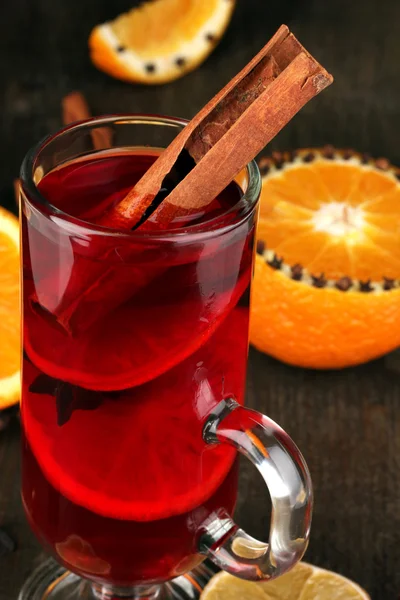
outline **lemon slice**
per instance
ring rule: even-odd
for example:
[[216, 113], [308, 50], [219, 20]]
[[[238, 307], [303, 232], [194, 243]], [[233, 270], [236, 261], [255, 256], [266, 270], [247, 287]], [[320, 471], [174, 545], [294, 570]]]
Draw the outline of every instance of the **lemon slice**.
[[269, 600], [293, 600], [300, 597], [300, 592], [305, 586], [307, 582], [312, 576], [316, 568], [306, 563], [299, 562], [292, 570], [281, 577], [267, 582], [258, 584], [263, 590]]
[[150, 84], [159, 84], [168, 82], [178, 78], [197, 67], [212, 51], [222, 36], [230, 20], [236, 0], [159, 0], [152, 0], [119, 16], [113, 21], [102, 24], [94, 28], [89, 39], [91, 58], [96, 67], [114, 77], [132, 82], [138, 82]]
[[18, 220], [15, 216], [4, 209], [0, 207], [0, 345], [0, 410], [15, 404], [20, 399], [20, 317], [19, 294], [19, 225]]
[[220, 572], [211, 579], [201, 594], [201, 600], [330, 600], [370, 600], [368, 594], [360, 587], [350, 580], [336, 573], [322, 569], [306, 563], [298, 563], [290, 572], [275, 580], [257, 583], [244, 581], [224, 572]]
[[350, 580], [339, 575], [333, 572], [320, 569], [315, 569], [313, 574], [307, 581], [298, 600], [370, 600], [368, 594], [359, 586]]
[[266, 596], [259, 585], [252, 582], [249, 582], [235, 577], [225, 572], [219, 572], [210, 580], [204, 589], [199, 600], [266, 600]]

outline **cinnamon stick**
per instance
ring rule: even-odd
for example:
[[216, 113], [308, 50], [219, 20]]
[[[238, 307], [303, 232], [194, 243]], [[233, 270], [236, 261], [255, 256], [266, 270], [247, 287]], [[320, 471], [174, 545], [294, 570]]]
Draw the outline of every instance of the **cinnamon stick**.
[[[305, 103], [331, 83], [332, 78], [303, 47], [286, 27], [282, 26], [271, 40], [252, 61], [219, 92], [192, 120], [163, 152], [123, 201], [99, 219], [99, 224], [124, 230], [139, 226], [164, 228], [178, 216], [186, 214], [212, 201], [241, 170], [284, 126]], [[165, 266], [154, 267], [147, 272], [143, 268], [133, 269], [123, 275], [113, 268], [105, 268], [100, 255], [90, 265], [82, 259], [75, 261], [69, 282], [54, 312], [60, 325], [72, 335], [87, 330], [97, 321], [129, 299], [151, 280], [165, 270]], [[159, 192], [172, 169], [185, 155], [192, 163], [186, 174], [164, 198]], [[128, 263], [135, 265], [131, 257]]]
[[[207, 205], [219, 194], [247, 163], [255, 157], [264, 147], [308, 101], [331, 83], [333, 78], [304, 48], [284, 24], [257, 56], [208, 103], [181, 132], [122, 201], [101, 218], [99, 224], [120, 229], [129, 229], [139, 226], [151, 216], [151, 220], [156, 222], [158, 228], [166, 227], [176, 217]], [[195, 166], [160, 204], [155, 200], [164, 180], [184, 150], [190, 154]]]
[[[81, 92], [77, 91], [73, 91], [62, 99], [62, 111], [63, 123], [67, 125], [74, 122], [88, 119], [92, 116], [85, 98]], [[102, 126], [91, 129], [91, 134], [94, 146], [96, 150], [110, 148], [112, 144], [112, 130], [108, 127]]]
[[20, 180], [21, 179], [17, 178], [13, 180], [14, 197], [17, 207], [19, 206], [19, 202], [20, 184]]
[[65, 125], [67, 125], [74, 122], [91, 118], [91, 114], [86, 99], [80, 91], [74, 91], [63, 97], [61, 102], [62, 114], [62, 120]]
[[[61, 102], [62, 114], [62, 121], [65, 126], [75, 122], [88, 119], [92, 116], [86, 100], [83, 94], [79, 91], [74, 91], [63, 97]], [[111, 129], [104, 127], [92, 129], [91, 133], [95, 149], [101, 149], [111, 147], [112, 136]], [[15, 201], [18, 206], [19, 203], [20, 179], [13, 179]]]

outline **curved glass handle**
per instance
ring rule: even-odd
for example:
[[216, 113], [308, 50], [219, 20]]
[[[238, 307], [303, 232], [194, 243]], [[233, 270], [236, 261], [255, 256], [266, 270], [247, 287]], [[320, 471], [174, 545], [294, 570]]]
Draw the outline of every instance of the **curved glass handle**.
[[258, 469], [268, 487], [272, 504], [272, 513], [268, 544], [262, 543], [248, 535], [236, 525], [229, 515], [223, 511], [211, 515], [204, 524], [199, 543], [200, 552], [210, 557], [220, 568], [244, 579], [253, 580], [271, 579], [280, 576], [301, 559], [307, 547], [310, 529], [313, 497], [311, 479], [307, 466], [299, 450], [289, 436], [274, 422], [260, 413], [243, 407], [230, 398], [221, 402], [210, 415], [204, 427], [203, 434], [204, 439], [208, 444], [227, 443], [233, 446], [250, 460]]

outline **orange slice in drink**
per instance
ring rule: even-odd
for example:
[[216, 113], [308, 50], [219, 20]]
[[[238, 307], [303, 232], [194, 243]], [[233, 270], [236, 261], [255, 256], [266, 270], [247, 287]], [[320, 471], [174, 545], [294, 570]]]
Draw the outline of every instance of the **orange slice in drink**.
[[187, 512], [205, 503], [224, 481], [234, 461], [235, 452], [232, 448], [221, 445], [207, 447], [202, 438], [203, 425], [210, 411], [226, 396], [233, 395], [242, 403], [247, 352], [248, 312], [236, 307], [219, 327], [210, 344], [203, 347], [167, 373], [140, 387], [118, 393], [96, 393], [80, 389], [85, 405], [79, 405], [64, 423], [60, 424], [57, 402], [66, 399], [52, 396], [52, 385], [62, 386], [63, 394], [78, 392], [65, 383], [53, 382], [28, 362], [24, 366], [24, 401], [22, 405], [22, 420], [25, 432], [34, 455], [44, 474], [53, 487], [71, 501], [96, 513], [108, 517], [141, 521], [156, 520]]
[[262, 161], [263, 181], [258, 236], [260, 253], [257, 257], [252, 302], [251, 341], [256, 348], [290, 364], [315, 368], [337, 368], [362, 363], [384, 354], [400, 345], [400, 171], [384, 160], [373, 161], [351, 151], [339, 151], [329, 148], [300, 150], [295, 155], [283, 154]]
[[95, 27], [90, 36], [89, 42], [91, 58], [95, 66], [114, 77], [128, 81], [150, 84], [166, 83], [180, 77], [194, 69], [206, 59], [222, 36], [230, 20], [235, 4], [233, 0], [154, 0], [145, 3], [118, 17], [113, 21]]
[[20, 316], [19, 293], [19, 226], [17, 217], [0, 207], [0, 335], [0, 410], [15, 404], [20, 399]]
[[[232, 286], [215, 278], [203, 283], [201, 298], [198, 286], [193, 286], [179, 298], [161, 295], [163, 286], [168, 287], [168, 277], [172, 276], [167, 272], [154, 303], [147, 295], [133, 307], [124, 304], [107, 315], [94, 326], [76, 337], [70, 336], [57, 324], [52, 316], [35, 303], [26, 303], [25, 314], [24, 348], [30, 359], [38, 368], [51, 377], [93, 390], [119, 390], [141, 385], [161, 375], [192, 354], [212, 335], [239, 300], [248, 285], [249, 275], [247, 271]], [[218, 257], [213, 261], [215, 266]]]

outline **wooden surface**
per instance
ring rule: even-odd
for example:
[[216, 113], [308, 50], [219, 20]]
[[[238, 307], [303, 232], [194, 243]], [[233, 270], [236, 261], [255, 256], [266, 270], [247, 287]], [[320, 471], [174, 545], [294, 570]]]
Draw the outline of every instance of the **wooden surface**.
[[[336, 83], [316, 100], [310, 103], [272, 144], [276, 150], [329, 143], [382, 155], [400, 164], [399, 122], [400, 100], [400, 43], [399, 38], [400, 0], [281, 0], [274, 4], [265, 0], [239, 0], [233, 22], [221, 45], [199, 70], [172, 84], [158, 88], [136, 87], [113, 81], [90, 66], [85, 44], [91, 26], [132, 6], [130, 0], [71, 0], [67, 2], [48, 0], [16, 0], [0, 3], [2, 31], [0, 38], [0, 136], [2, 147], [0, 166], [0, 203], [12, 206], [12, 179], [16, 176], [25, 151], [41, 137], [60, 126], [60, 98], [75, 87], [84, 90], [94, 113], [145, 111], [190, 117], [261, 47], [281, 22], [288, 23], [305, 46], [335, 75]], [[311, 543], [306, 559], [355, 579], [368, 590], [374, 600], [398, 599], [400, 590], [400, 357], [395, 354], [370, 364], [340, 372], [314, 372], [290, 368], [252, 350], [249, 364], [248, 403], [276, 419], [295, 439], [307, 459], [314, 480], [316, 499]], [[17, 540], [18, 548], [13, 554], [0, 559], [0, 600], [15, 599], [22, 581], [43, 556], [24, 519], [19, 498], [19, 433], [17, 420], [6, 432], [0, 433], [0, 524]], [[268, 522], [262, 504], [268, 500], [258, 476], [253, 470], [243, 470], [238, 514], [238, 522], [256, 537], [266, 537]]]

